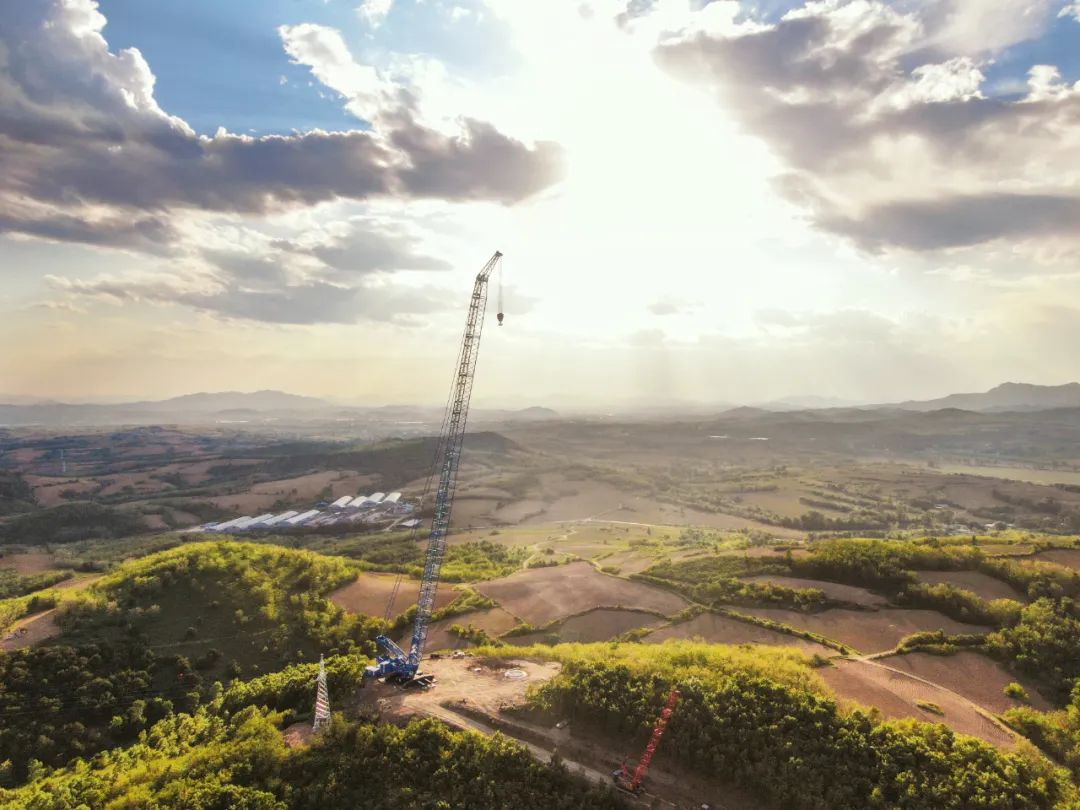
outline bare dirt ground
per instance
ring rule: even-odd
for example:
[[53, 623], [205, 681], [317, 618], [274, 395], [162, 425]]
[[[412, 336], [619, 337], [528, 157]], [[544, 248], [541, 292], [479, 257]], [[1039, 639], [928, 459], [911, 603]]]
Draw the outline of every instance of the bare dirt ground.
[[1020, 701], [1006, 696], [1003, 690], [1010, 682], [1020, 682], [1026, 689], [1030, 697], [1030, 705], [1042, 711], [1049, 711], [1051, 706], [1026, 679], [1018, 678], [997, 662], [979, 653], [971, 651], [962, 651], [946, 656], [942, 656], [919, 652], [884, 657], [876, 660], [880, 663], [925, 679], [957, 692], [990, 712], [1000, 714], [1010, 708], [1025, 705]]
[[510, 613], [536, 626], [541, 626], [552, 620], [600, 607], [639, 608], [669, 615], [687, 606], [687, 602], [681, 597], [669, 592], [640, 583], [621, 579], [599, 573], [590, 563], [579, 562], [559, 566], [530, 569], [499, 579], [477, 584], [475, 589], [497, 602]]
[[1010, 599], [1023, 602], [1028, 601], [1026, 596], [1007, 583], [983, 573], [975, 571], [920, 571], [916, 573], [920, 581], [929, 584], [948, 583], [969, 591], [986, 600], [1003, 599]]
[[55, 608], [50, 610], [24, 618], [14, 623], [0, 638], [0, 650], [9, 651], [26, 648], [59, 634], [60, 630], [54, 619]]
[[[878, 663], [864, 660], [835, 660], [834, 666], [821, 669], [819, 673], [828, 685], [843, 700], [878, 708], [885, 716], [893, 718], [913, 718], [931, 723], [942, 722], [959, 733], [978, 737], [998, 747], [1009, 748], [1017, 743], [1017, 736], [997, 721], [987, 716], [970, 700], [948, 689]], [[942, 713], [918, 707], [919, 702], [936, 705]]]
[[53, 555], [49, 553], [39, 552], [23, 553], [10, 554], [0, 557], [0, 568], [10, 569], [20, 574], [34, 574], [52, 570], [53, 566]]
[[861, 605], [872, 606], [882, 606], [887, 604], [887, 599], [864, 588], [816, 580], [776, 575], [758, 575], [760, 576], [745, 577], [743, 581], [775, 584], [796, 589], [806, 589], [811, 588], [820, 590], [829, 598]]
[[[469, 657], [462, 659], [424, 660], [422, 672], [435, 675], [437, 686], [430, 691], [405, 689], [381, 683], [370, 684], [361, 694], [362, 704], [376, 707], [384, 719], [404, 718], [417, 713], [424, 714], [445, 704], [463, 704], [479, 711], [496, 714], [501, 708], [523, 704], [528, 687], [545, 682], [556, 676], [562, 667], [557, 663], [542, 663], [527, 661], [505, 661], [505, 667], [494, 668], [481, 664], [478, 659]], [[524, 672], [525, 678], [516, 679], [505, 677], [506, 673], [515, 669]]]
[[671, 639], [687, 639], [700, 638], [706, 642], [726, 644], [760, 644], [774, 646], [788, 646], [825, 656], [836, 655], [836, 651], [821, 644], [747, 622], [712, 613], [703, 613], [686, 621], [663, 627], [647, 635], [643, 640], [650, 643], [658, 643]]
[[881, 652], [893, 649], [902, 638], [917, 632], [941, 629], [950, 634], [976, 634], [990, 632], [987, 627], [961, 623], [932, 610], [911, 610], [896, 608], [887, 608], [871, 611], [833, 609], [811, 614], [780, 608], [756, 608], [739, 608], [739, 612], [784, 623], [798, 629], [811, 631], [844, 644], [863, 653]]
[[[359, 574], [354, 582], [336, 590], [329, 595], [331, 602], [350, 612], [380, 617], [385, 614], [389, 600], [393, 592], [397, 576], [392, 574], [364, 573]], [[402, 582], [391, 610], [391, 616], [396, 616], [404, 612], [415, 602], [419, 587], [418, 581], [406, 577]], [[436, 593], [435, 610], [444, 607], [457, 598], [459, 592], [450, 585], [443, 585]]]
[[297, 748], [310, 743], [314, 735], [312, 723], [309, 721], [304, 721], [291, 724], [283, 730], [283, 734], [286, 744], [290, 748]]
[[72, 577], [62, 581], [50, 587], [50, 589], [76, 591], [85, 589], [97, 581], [102, 578], [103, 574], [76, 574]]

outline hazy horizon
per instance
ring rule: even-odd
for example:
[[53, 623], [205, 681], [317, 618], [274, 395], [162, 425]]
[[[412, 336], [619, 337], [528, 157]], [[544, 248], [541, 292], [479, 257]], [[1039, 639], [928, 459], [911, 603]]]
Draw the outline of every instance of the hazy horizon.
[[629, 402], [756, 403], [803, 395], [877, 404], [989, 389], [1008, 379], [1053, 386], [1080, 377], [1080, 177], [1073, 158], [1080, 143], [1080, 7], [1075, 0], [787, 0], [523, 3], [510, 0], [245, 0], [167, 5], [104, 0], [24, 0], [8, 7], [0, 34], [0, 136], [5, 166], [0, 184], [0, 384], [0, 395], [69, 401], [162, 399], [195, 391], [276, 389], [369, 404], [443, 402], [473, 276], [495, 249], [504, 251], [506, 325], [494, 327], [499, 282], [494, 283], [475, 390], [478, 407], [515, 403], [601, 409]]

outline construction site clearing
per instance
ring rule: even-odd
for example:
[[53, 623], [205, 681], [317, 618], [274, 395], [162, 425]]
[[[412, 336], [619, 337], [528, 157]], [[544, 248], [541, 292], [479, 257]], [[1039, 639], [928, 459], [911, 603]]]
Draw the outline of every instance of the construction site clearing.
[[[561, 671], [560, 663], [479, 657], [460, 651], [450, 655], [424, 659], [423, 674], [435, 676], [435, 688], [411, 688], [368, 679], [350, 710], [370, 719], [402, 725], [416, 717], [432, 717], [455, 729], [475, 731], [488, 735], [499, 733], [525, 746], [540, 763], [557, 759], [573, 773], [600, 785], [613, 786], [612, 774], [629, 758], [633, 761], [641, 752], [638, 744], [626, 751], [612, 749], [610, 741], [574, 723], [571, 717], [557, 721], [552, 725], [543, 725], [520, 718], [514, 710], [524, 706], [529, 689], [552, 679]], [[628, 807], [729, 810], [762, 810], [762, 802], [728, 785], [706, 781], [698, 775], [674, 769], [669, 759], [650, 770], [641, 794], [623, 796]], [[310, 735], [300, 729], [290, 740], [293, 745], [305, 741]]]

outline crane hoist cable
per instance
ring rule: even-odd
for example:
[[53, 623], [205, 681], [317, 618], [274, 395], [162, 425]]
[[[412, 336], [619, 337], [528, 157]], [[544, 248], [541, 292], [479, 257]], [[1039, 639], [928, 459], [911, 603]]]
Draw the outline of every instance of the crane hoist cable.
[[[429, 474], [425, 482], [425, 486], [418, 504], [418, 513], [422, 511], [428, 500], [435, 477], [438, 470], [438, 456], [440, 449], [439, 442], [436, 442]], [[500, 260], [492, 272], [497, 273], [498, 278], [497, 299], [497, 321], [499, 326], [503, 326], [504, 316], [504, 304], [503, 293], [504, 261]], [[396, 577], [384, 611], [384, 620], [390, 622], [393, 618], [395, 604], [405, 576], [402, 572]], [[439, 434], [441, 437], [446, 429], [448, 415], [450, 411], [448, 402]], [[415, 540], [421, 528], [417, 526], [411, 532], [409, 536], [410, 544]], [[454, 383], [452, 378], [451, 383], [451, 397], [454, 389]]]
[[504, 316], [503, 285], [504, 270], [501, 263], [498, 269], [498, 284], [497, 307], [497, 322], [499, 326], [503, 326]]

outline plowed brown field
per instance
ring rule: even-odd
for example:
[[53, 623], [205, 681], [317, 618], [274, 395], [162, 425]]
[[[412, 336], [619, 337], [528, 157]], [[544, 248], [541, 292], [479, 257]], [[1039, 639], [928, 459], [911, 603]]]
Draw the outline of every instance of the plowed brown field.
[[[834, 666], [822, 668], [819, 673], [840, 698], [865, 706], [876, 706], [885, 716], [893, 718], [914, 718], [930, 723], [942, 722], [959, 733], [978, 737], [996, 746], [1007, 748], [1016, 744], [1017, 737], [997, 723], [982, 714], [971, 702], [947, 689], [925, 682], [905, 673], [897, 672], [874, 662], [858, 660], [837, 660]], [[938, 714], [919, 707], [918, 702], [936, 703], [943, 713]]]
[[[498, 637], [518, 624], [517, 619], [501, 608], [492, 609], [454, 616], [441, 620], [430, 625], [425, 647], [429, 651], [466, 648], [474, 645], [470, 642], [449, 632], [449, 628], [456, 624], [466, 627], [470, 625], [484, 631], [491, 637]], [[411, 627], [396, 640], [400, 645], [411, 640]]]
[[504, 578], [481, 583], [475, 586], [477, 590], [495, 600], [509, 612], [531, 624], [539, 626], [556, 619], [599, 607], [639, 608], [667, 615], [677, 612], [686, 606], [687, 602], [680, 596], [645, 584], [621, 579], [599, 573], [588, 563], [581, 562], [572, 564], [526, 570]]
[[[961, 651], [952, 655], [942, 656], [919, 652], [902, 655], [888, 656], [877, 660], [884, 665], [924, 678], [954, 691], [992, 712], [999, 714], [1010, 708], [1024, 704], [1005, 695], [1003, 690], [1009, 683], [1020, 680], [997, 662], [979, 653], [971, 651]], [[1040, 710], [1048, 712], [1051, 708], [1045, 699], [1030, 684], [1024, 683], [1030, 697], [1030, 704]]]
[[893, 649], [902, 638], [917, 632], [943, 630], [950, 634], [975, 634], [988, 632], [990, 628], [961, 623], [932, 610], [912, 610], [889, 608], [872, 611], [833, 609], [811, 614], [781, 608], [739, 608], [740, 612], [780, 622], [796, 628], [813, 632], [842, 643], [864, 653], [881, 652]]
[[630, 630], [642, 627], [658, 626], [664, 621], [652, 614], [641, 611], [602, 608], [590, 611], [581, 615], [572, 617], [548, 632], [530, 634], [507, 639], [511, 643], [527, 646], [536, 643], [547, 643], [547, 637], [552, 634], [557, 635], [560, 642], [577, 642], [586, 643], [610, 640]]
[[829, 598], [861, 605], [878, 606], [887, 604], [887, 599], [864, 588], [816, 580], [776, 575], [761, 575], [743, 578], [749, 582], [769, 583], [796, 589], [819, 589]]
[[[351, 612], [380, 617], [384, 615], [397, 577], [392, 574], [361, 573], [354, 582], [342, 587], [330, 594], [329, 598], [335, 604]], [[406, 578], [402, 582], [391, 611], [391, 616], [396, 616], [402, 613], [415, 603], [419, 587], [418, 581]], [[449, 605], [459, 594], [452, 586], [444, 585], [437, 592], [435, 605], [436, 609]]]
[[1020, 601], [1027, 601], [1026, 596], [1007, 583], [981, 572], [973, 571], [918, 571], [917, 575], [920, 581], [930, 584], [948, 583], [969, 591], [984, 599], [989, 600], [1005, 598]]
[[836, 651], [823, 645], [751, 623], [712, 613], [705, 613], [694, 617], [687, 621], [660, 628], [644, 638], [645, 642], [657, 643], [672, 639], [686, 639], [699, 638], [710, 643], [737, 644], [760, 644], [774, 646], [788, 646], [823, 655], [836, 655]]

